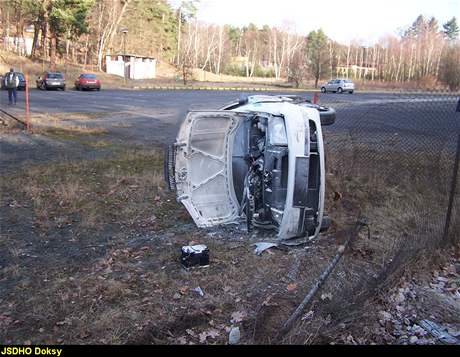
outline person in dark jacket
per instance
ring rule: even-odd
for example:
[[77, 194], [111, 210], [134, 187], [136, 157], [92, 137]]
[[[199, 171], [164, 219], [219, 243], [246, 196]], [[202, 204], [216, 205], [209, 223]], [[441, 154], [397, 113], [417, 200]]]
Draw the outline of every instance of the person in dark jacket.
[[17, 101], [17, 89], [19, 85], [19, 78], [16, 73], [15, 73], [13, 68], [11, 68], [9, 73], [7, 73], [4, 79], [4, 84], [8, 91], [9, 104], [12, 105], [12, 104], [16, 105]]

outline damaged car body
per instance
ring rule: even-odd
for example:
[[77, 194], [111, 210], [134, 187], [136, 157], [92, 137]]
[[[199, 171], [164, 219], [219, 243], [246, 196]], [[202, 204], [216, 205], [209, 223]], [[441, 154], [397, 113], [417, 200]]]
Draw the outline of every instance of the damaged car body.
[[165, 164], [165, 177], [170, 189], [176, 192], [177, 200], [185, 206], [197, 226], [205, 228], [238, 223], [245, 219], [249, 231], [255, 227], [275, 230], [280, 239], [308, 236], [313, 239], [323, 230], [327, 229], [329, 220], [324, 214], [325, 172], [324, 146], [321, 125], [332, 125], [335, 120], [335, 111], [312, 103], [298, 96], [249, 96], [229, 104], [217, 111], [193, 111], [188, 114], [179, 131], [175, 144], [167, 148]]

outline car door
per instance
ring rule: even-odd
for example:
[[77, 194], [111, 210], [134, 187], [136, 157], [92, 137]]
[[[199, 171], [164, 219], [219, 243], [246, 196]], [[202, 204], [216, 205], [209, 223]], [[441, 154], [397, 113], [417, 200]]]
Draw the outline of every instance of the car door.
[[339, 88], [343, 88], [341, 89], [343, 90], [345, 86], [345, 84], [343, 80], [339, 80], [337, 85], [337, 89]]
[[239, 204], [234, 190], [232, 172], [232, 156], [235, 133], [240, 124], [252, 114], [247, 114], [221, 110], [223, 111], [190, 112], [181, 127], [175, 144], [171, 149], [173, 153], [168, 156], [168, 163], [169, 177], [173, 176], [178, 201], [183, 203], [198, 227], [210, 227], [222, 224], [236, 223], [239, 216]]
[[326, 90], [329, 91], [333, 91], [333, 82], [335, 81], [329, 81], [326, 85]]
[[332, 89], [335, 93], [337, 91], [340, 85], [340, 80], [334, 80], [333, 82]]

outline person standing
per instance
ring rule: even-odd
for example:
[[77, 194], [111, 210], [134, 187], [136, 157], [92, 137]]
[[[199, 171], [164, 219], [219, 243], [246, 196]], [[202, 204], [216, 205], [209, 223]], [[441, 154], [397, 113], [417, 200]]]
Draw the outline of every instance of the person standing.
[[19, 79], [13, 68], [11, 68], [9, 73], [5, 76], [4, 83], [8, 91], [9, 104], [12, 105], [12, 104], [16, 105], [17, 101], [17, 89], [19, 85]]

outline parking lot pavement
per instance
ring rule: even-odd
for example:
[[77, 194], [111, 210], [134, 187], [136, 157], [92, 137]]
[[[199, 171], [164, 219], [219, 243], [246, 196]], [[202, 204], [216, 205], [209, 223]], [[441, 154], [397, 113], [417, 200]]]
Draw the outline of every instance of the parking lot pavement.
[[[105, 126], [111, 130], [117, 137], [138, 143], [169, 144], [175, 137], [180, 124], [189, 110], [216, 109], [240, 96], [242, 92], [234, 91], [201, 91], [179, 90], [172, 91], [128, 90], [77, 91], [70, 89], [66, 91], [45, 91], [30, 89], [30, 106], [32, 113], [105, 113], [93, 121], [85, 121], [85, 125]], [[385, 133], [389, 135], [400, 134], [410, 136], [448, 131], [455, 127], [456, 116], [454, 112], [458, 98], [454, 96], [424, 94], [384, 93], [358, 93], [352, 94], [320, 94], [320, 103], [335, 108], [337, 112], [337, 120], [335, 125], [325, 130], [333, 132], [355, 130], [367, 132], [371, 135]], [[24, 108], [24, 92], [20, 92], [18, 108]], [[293, 94], [279, 92], [267, 93], [254, 92], [244, 94]], [[297, 94], [312, 98], [314, 92], [305, 92]], [[2, 93], [1, 105], [6, 107], [6, 94]], [[128, 124], [122, 129], [115, 127], [120, 124]]]

